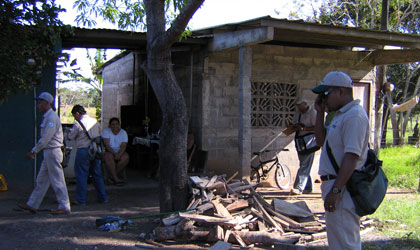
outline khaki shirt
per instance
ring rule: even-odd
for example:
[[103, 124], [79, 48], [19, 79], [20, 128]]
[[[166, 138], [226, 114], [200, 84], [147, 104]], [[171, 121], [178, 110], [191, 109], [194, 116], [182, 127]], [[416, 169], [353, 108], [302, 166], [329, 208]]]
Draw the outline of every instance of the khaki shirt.
[[37, 153], [44, 149], [54, 148], [58, 148], [63, 146], [63, 135], [62, 126], [59, 118], [57, 114], [50, 108], [46, 113], [44, 113], [42, 122], [40, 126], [41, 128], [41, 137], [31, 151]]
[[[87, 136], [85, 132], [79, 123], [76, 120], [72, 128], [72, 129], [66, 137], [70, 140], [75, 140], [76, 142], [76, 147], [79, 148], [84, 148], [88, 147], [90, 143], [90, 139]], [[100, 129], [99, 124], [96, 119], [92, 118], [87, 115], [83, 115], [80, 120], [83, 124], [88, 132], [91, 138], [92, 139], [96, 137], [100, 136]]]
[[[299, 122], [303, 124], [305, 128], [306, 127], [314, 127], [316, 123], [316, 120], [317, 112], [312, 105], [311, 105], [305, 113], [301, 113], [298, 109], [294, 114], [294, 118], [293, 116], [292, 124], [295, 124]], [[312, 131], [298, 131], [298, 134], [299, 136], [304, 135], [310, 133], [315, 133]], [[300, 114], [300, 118], [299, 120], [299, 116]]]
[[356, 166], [356, 169], [361, 168], [365, 163], [367, 156], [369, 133], [369, 121], [366, 112], [360, 104], [360, 100], [354, 100], [338, 110], [330, 125], [327, 128], [326, 140], [322, 149], [321, 157], [320, 158], [319, 175], [336, 175], [336, 173], [327, 154], [326, 145], [327, 140], [333, 155], [340, 168], [345, 153], [353, 153], [359, 156]]

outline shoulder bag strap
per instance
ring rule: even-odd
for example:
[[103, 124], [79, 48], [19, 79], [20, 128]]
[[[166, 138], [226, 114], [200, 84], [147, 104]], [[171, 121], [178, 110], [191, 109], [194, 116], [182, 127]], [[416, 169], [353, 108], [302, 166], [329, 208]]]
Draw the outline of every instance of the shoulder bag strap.
[[330, 160], [330, 161], [334, 168], [338, 176], [339, 169], [338, 165], [332, 153], [332, 151], [328, 143], [328, 141], [326, 141], [326, 146], [328, 157]]
[[86, 129], [82, 122], [78, 120], [76, 120], [80, 125], [83, 129], [90, 141], [91, 139], [92, 141], [92, 139]]

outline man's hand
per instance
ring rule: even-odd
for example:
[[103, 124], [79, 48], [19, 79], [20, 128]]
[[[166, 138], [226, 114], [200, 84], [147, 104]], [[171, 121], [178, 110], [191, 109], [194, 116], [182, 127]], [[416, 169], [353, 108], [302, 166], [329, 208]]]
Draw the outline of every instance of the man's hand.
[[334, 212], [336, 210], [336, 206], [338, 202], [340, 195], [341, 194], [334, 194], [331, 190], [327, 195], [324, 202], [324, 207], [325, 211], [332, 212]]
[[28, 152], [25, 156], [26, 159], [35, 159], [35, 153], [31, 152]]
[[314, 105], [315, 108], [318, 113], [324, 113], [325, 111], [325, 104], [324, 99], [322, 94], [319, 94], [316, 99]]

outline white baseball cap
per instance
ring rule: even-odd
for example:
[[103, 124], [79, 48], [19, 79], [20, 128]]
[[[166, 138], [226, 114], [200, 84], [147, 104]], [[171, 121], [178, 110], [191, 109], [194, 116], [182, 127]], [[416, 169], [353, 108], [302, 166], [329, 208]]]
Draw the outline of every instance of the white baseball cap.
[[44, 92], [40, 93], [38, 97], [33, 99], [38, 100], [44, 100], [50, 103], [51, 104], [53, 104], [54, 100], [53, 96], [49, 93], [47, 92]]
[[297, 98], [297, 99], [295, 103], [298, 104], [300, 104], [306, 102], [304, 103], [308, 103], [306, 98], [304, 97], [301, 97]]
[[333, 86], [335, 87], [339, 87], [352, 88], [353, 86], [353, 82], [351, 78], [345, 73], [341, 71], [332, 71], [327, 74], [322, 81], [321, 84], [311, 90], [315, 93], [319, 94], [323, 93], [328, 89]]

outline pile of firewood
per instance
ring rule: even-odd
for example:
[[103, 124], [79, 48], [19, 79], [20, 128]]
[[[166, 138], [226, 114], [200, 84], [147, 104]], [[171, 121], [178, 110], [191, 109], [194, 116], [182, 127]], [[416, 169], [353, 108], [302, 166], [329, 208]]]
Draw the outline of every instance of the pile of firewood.
[[[187, 240], [211, 242], [222, 241], [226, 242], [237, 243], [243, 247], [255, 245], [303, 245], [309, 244], [326, 238], [324, 213], [312, 213], [304, 201], [299, 201], [292, 203], [275, 198], [269, 203], [255, 189], [257, 184], [251, 184], [245, 180], [244, 182], [237, 180], [225, 180], [224, 176], [214, 176], [210, 178], [202, 178], [195, 176], [189, 178], [192, 198], [186, 212], [181, 212], [162, 219], [162, 226], [154, 229], [154, 239], [158, 241], [173, 240]], [[374, 221], [363, 218], [361, 224], [362, 232], [367, 232], [373, 230]]]

